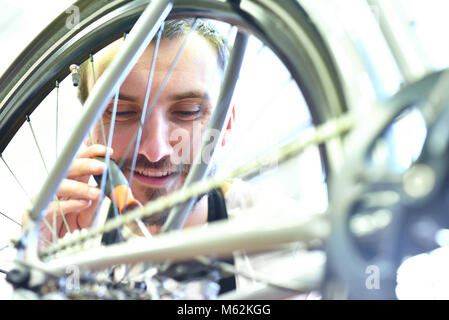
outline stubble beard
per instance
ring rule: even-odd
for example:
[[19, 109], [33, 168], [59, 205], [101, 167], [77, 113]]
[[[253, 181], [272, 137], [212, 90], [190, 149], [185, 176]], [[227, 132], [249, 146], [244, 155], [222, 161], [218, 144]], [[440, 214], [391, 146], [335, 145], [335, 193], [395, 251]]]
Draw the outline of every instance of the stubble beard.
[[[151, 201], [155, 200], [162, 196], [165, 196], [178, 189], [183, 185], [185, 178], [190, 170], [191, 166], [190, 164], [182, 164], [176, 165], [171, 163], [169, 159], [163, 159], [155, 163], [149, 161], [143, 156], [139, 155], [136, 160], [135, 169], [146, 169], [150, 168], [169, 171], [175, 171], [176, 176], [171, 185], [165, 187], [159, 188], [144, 187], [140, 186], [141, 190], [137, 189], [135, 178], [133, 178], [133, 182], [134, 188], [132, 187], [133, 192], [136, 198], [144, 205]], [[157, 212], [147, 217], [145, 217], [141, 220], [147, 225], [152, 225], [162, 227], [165, 223], [172, 208], [167, 208], [167, 209]], [[125, 159], [123, 166], [129, 172], [132, 165], [132, 159]]]

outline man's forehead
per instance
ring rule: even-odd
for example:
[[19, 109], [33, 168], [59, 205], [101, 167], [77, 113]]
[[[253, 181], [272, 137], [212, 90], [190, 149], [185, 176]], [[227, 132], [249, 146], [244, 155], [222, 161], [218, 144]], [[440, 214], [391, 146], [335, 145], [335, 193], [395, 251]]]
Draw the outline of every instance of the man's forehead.
[[111, 63], [116, 55], [119, 51], [124, 41], [123, 38], [119, 38], [121, 39], [116, 40], [96, 53], [95, 52], [94, 59], [94, 65], [98, 75], [101, 75], [109, 64]]
[[[198, 40], [203, 42], [212, 50], [209, 52], [214, 52], [210, 59], [211, 68], [207, 75], [207, 81], [203, 81], [207, 84], [200, 87], [194, 85], [194, 82], [190, 83], [189, 89], [183, 90], [176, 90], [171, 96], [172, 100], [179, 98], [183, 96], [211, 98], [214, 100], [218, 95], [219, 82], [221, 82], [222, 72], [221, 68], [217, 65], [217, 58], [218, 54], [212, 46], [201, 36], [195, 34], [195, 38], [190, 38], [195, 43], [193, 52], [199, 55], [204, 54], [204, 50], [198, 51]], [[94, 60], [97, 77], [101, 75], [114, 58], [119, 51], [124, 42], [123, 38], [115, 41], [95, 54]], [[149, 73], [148, 72], [153, 54], [154, 46], [154, 41], [149, 46], [145, 54], [141, 57], [135, 67], [131, 71], [129, 77], [133, 77], [137, 74], [141, 73], [142, 78], [142, 85], [146, 83], [146, 79]], [[183, 40], [181, 37], [174, 39], [162, 39], [163, 43], [167, 45], [177, 44], [173, 46], [176, 50], [172, 50], [171, 55], [178, 49]], [[133, 87], [133, 85], [127, 85], [127, 81], [121, 86], [124, 91], [129, 92], [128, 96], [137, 96], [132, 92], [142, 88]], [[170, 64], [174, 61], [174, 56], [167, 60], [163, 72], [168, 71]], [[192, 74], [197, 70], [192, 66], [188, 66]], [[143, 65], [147, 67], [137, 70], [137, 65]], [[164, 50], [164, 44], [159, 47], [160, 52]], [[88, 72], [89, 80], [93, 86], [92, 80]], [[188, 80], [190, 75], [186, 74], [186, 80]], [[156, 62], [156, 68], [159, 68], [160, 60], [158, 65]], [[181, 59], [186, 55], [185, 53], [181, 55]], [[174, 82], [169, 80], [169, 84]]]
[[[94, 63], [96, 70], [99, 75], [103, 73], [106, 68], [113, 60], [116, 55], [120, 50], [125, 41], [124, 38], [119, 38], [96, 53], [94, 55]], [[205, 37], [195, 32], [190, 36], [188, 42], [195, 42], [199, 46], [200, 46], [199, 42], [208, 47], [212, 48], [212, 52], [218, 57], [218, 51]], [[167, 38], [162, 38], [161, 41], [163, 43], [174, 43], [179, 44], [179, 49], [182, 43], [185, 39], [185, 34], [183, 37]], [[149, 49], [150, 51], [154, 50], [155, 40], [153, 40], [148, 46], [147, 53]], [[163, 51], [164, 49], [159, 46], [159, 50]], [[137, 63], [141, 61], [142, 57], [140, 57]]]

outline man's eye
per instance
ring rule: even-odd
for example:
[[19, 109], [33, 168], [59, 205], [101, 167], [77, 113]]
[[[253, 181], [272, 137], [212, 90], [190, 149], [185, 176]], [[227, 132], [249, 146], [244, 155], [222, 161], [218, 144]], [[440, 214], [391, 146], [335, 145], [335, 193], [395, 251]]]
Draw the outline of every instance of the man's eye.
[[[137, 112], [133, 110], [118, 110], [115, 114], [115, 121], [120, 122], [126, 121], [133, 120], [138, 116], [138, 112]], [[112, 119], [114, 118], [113, 111], [114, 110], [108, 109], [107, 109], [105, 114], [106, 114], [108, 118]]]
[[181, 115], [188, 116], [195, 115], [199, 114], [199, 111], [177, 111], [176, 114]]
[[183, 120], [193, 120], [197, 119], [200, 115], [200, 111], [198, 110], [179, 110], [174, 112], [174, 114], [179, 118]]
[[132, 116], [136, 115], [136, 112], [134, 111], [118, 111], [117, 113], [116, 111], [116, 116]]
[[[137, 114], [137, 112], [133, 110], [119, 110], [115, 112], [116, 117], [117, 116], [132, 116]], [[107, 114], [111, 115], [113, 114], [113, 110], [111, 109], [107, 109], [106, 112]]]

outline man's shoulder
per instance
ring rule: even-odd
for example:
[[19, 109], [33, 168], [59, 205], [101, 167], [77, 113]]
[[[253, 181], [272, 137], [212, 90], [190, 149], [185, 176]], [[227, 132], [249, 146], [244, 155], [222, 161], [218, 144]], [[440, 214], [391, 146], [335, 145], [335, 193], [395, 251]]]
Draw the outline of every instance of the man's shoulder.
[[244, 181], [240, 179], [234, 179], [226, 182], [221, 188], [225, 199], [227, 209], [230, 210], [239, 209], [243, 209], [248, 208], [254, 206], [256, 199], [256, 193], [254, 189], [251, 185]]
[[275, 184], [253, 184], [240, 179], [236, 179], [228, 182], [226, 186], [222, 188], [229, 217], [248, 216], [258, 217], [266, 219], [277, 219], [281, 216], [290, 217], [296, 216], [299, 218], [305, 218], [307, 214], [299, 201], [290, 196], [280, 187]]

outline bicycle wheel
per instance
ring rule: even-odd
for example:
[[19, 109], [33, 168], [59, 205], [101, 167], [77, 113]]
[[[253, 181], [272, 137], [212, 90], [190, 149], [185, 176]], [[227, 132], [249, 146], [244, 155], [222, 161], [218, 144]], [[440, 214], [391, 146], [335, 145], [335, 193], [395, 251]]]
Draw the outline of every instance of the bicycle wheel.
[[[372, 299], [398, 299], [398, 285], [415, 286], [404, 281], [400, 283], [401, 274], [400, 267], [408, 258], [430, 252], [445, 244], [438, 240], [438, 233], [447, 229], [448, 223], [446, 214], [447, 174], [447, 96], [447, 70], [434, 72], [403, 88], [390, 99], [372, 110], [373, 117], [359, 119], [358, 124], [347, 141], [347, 146], [351, 146], [351, 153], [343, 170], [333, 178], [332, 194], [335, 200], [332, 204], [333, 229], [327, 243], [329, 267], [325, 288], [327, 298]], [[407, 276], [415, 276], [414, 280], [424, 276], [416, 272]]]
[[[92, 54], [117, 39], [130, 30], [148, 3], [147, 1], [98, 1], [94, 3], [87, 1], [79, 1], [74, 5], [80, 9], [80, 25], [67, 31], [66, 20], [67, 16], [63, 14], [38, 36], [8, 70], [0, 80], [0, 151], [2, 154], [25, 120], [32, 129], [30, 121], [34, 110], [56, 85], [70, 73], [69, 66], [73, 64], [80, 64]], [[171, 18], [187, 17], [213, 18], [229, 23], [255, 36], [275, 53], [286, 67], [300, 90], [309, 109], [311, 125], [319, 125], [341, 114], [346, 110], [337, 70], [323, 40], [298, 3], [291, 1], [283, 3], [282, 7], [276, 2], [249, 1], [240, 3], [215, 1], [179, 1], [174, 3], [174, 7], [170, 14]], [[324, 172], [329, 170], [324, 148], [320, 147], [321, 162], [324, 166]], [[60, 168], [60, 173], [55, 175], [62, 179], [64, 175], [64, 168]], [[42, 206], [47, 205], [50, 199], [48, 195], [43, 201]], [[55, 181], [50, 183], [57, 186], [60, 181]], [[33, 238], [27, 238], [29, 247]], [[72, 150], [68, 153], [73, 156], [76, 150]], [[33, 218], [40, 219], [38, 212]], [[52, 189], [49, 194], [56, 192]], [[48, 191], [44, 185], [44, 192]]]

